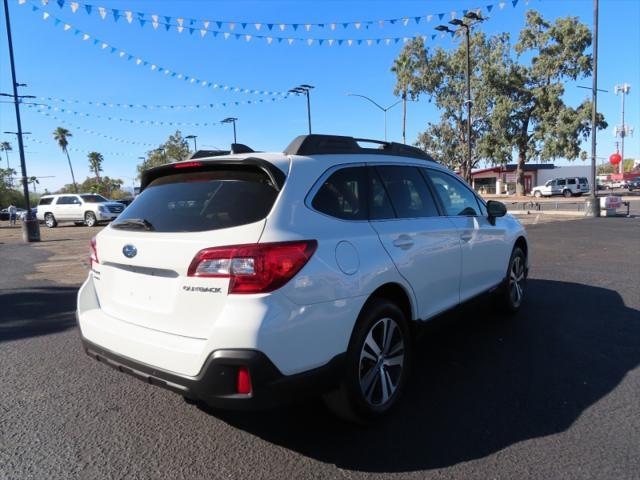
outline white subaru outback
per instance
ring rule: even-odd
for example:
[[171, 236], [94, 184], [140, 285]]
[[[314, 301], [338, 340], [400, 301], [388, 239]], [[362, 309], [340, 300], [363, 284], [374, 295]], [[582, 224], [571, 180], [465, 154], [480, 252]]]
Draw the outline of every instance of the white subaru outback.
[[341, 136], [309, 135], [296, 138], [283, 153], [243, 153], [181, 162], [150, 169], [142, 175], [140, 196], [91, 242], [91, 270], [78, 295], [77, 312], [85, 351], [97, 360], [151, 383], [178, 392], [188, 399], [223, 408], [262, 408], [308, 392], [324, 393], [328, 406], [344, 417], [366, 422], [389, 411], [397, 402], [407, 380], [412, 346], [411, 323], [423, 322], [475, 296], [492, 291], [502, 308], [514, 313], [523, 301], [529, 250], [525, 231], [500, 202], [485, 202], [458, 177], [414, 147], [378, 141], [379, 148], [362, 147], [364, 140]]

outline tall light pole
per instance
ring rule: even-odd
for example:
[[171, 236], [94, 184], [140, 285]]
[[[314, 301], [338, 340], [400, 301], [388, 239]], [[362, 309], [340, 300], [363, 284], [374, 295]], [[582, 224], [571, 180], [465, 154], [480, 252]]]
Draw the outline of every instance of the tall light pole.
[[598, 65], [598, 11], [599, 9], [598, 0], [594, 0], [593, 40], [593, 67], [592, 86], [591, 90], [592, 96], [591, 135], [591, 194], [585, 203], [585, 216], [596, 217], [600, 217], [600, 207], [597, 196], [596, 163], [597, 162], [596, 153], [597, 113], [597, 99], [598, 85], [597, 81]]
[[383, 111], [384, 115], [384, 140], [387, 141], [387, 111], [402, 102], [402, 99], [399, 100], [391, 105], [387, 107], [383, 107], [372, 99], [364, 95], [351, 93], [347, 93], [347, 96], [351, 96], [364, 98], [373, 104], [379, 109]]
[[486, 19], [469, 10], [464, 16], [466, 22], [460, 19], [454, 19], [449, 22], [452, 25], [459, 27], [458, 30], [451, 30], [447, 25], [440, 25], [434, 28], [440, 32], [456, 33], [464, 29], [466, 46], [466, 69], [465, 73], [466, 89], [466, 105], [467, 109], [466, 130], [467, 143], [466, 162], [467, 164], [465, 169], [463, 169], [465, 180], [470, 181], [471, 176], [472, 158], [471, 121], [471, 112], [472, 102], [471, 98], [470, 77], [471, 66], [470, 65], [470, 28]]
[[621, 94], [621, 125], [615, 127], [615, 135], [620, 137], [620, 153], [622, 160], [619, 165], [619, 174], [624, 174], [624, 140], [626, 136], [633, 133], [633, 128], [625, 124], [625, 98], [630, 92], [630, 85], [626, 83], [619, 85], [615, 85], [614, 92], [616, 95]]
[[18, 145], [20, 158], [23, 190], [25, 201], [25, 207], [27, 210], [25, 221], [23, 223], [23, 239], [25, 242], [40, 241], [40, 233], [38, 221], [32, 215], [30, 204], [27, 172], [25, 158], [19, 105], [21, 97], [18, 94], [18, 86], [24, 86], [16, 81], [16, 77], [14, 56], [9, 11], [8, 0], [4, 0], [4, 7], [10, 64], [11, 72], [13, 96], [16, 118]]
[[197, 150], [197, 136], [195, 135], [188, 135], [184, 138], [193, 140], [194, 144], [194, 152], [198, 151]]
[[300, 86], [290, 89], [289, 92], [298, 95], [302, 94], [306, 95], [307, 104], [308, 124], [308, 131], [310, 135], [312, 133], [311, 122], [310, 99], [310, 90], [314, 88], [314, 86], [306, 84], [301, 84]]
[[235, 117], [227, 117], [220, 122], [223, 123], [232, 123], [233, 125], [233, 143], [235, 144], [237, 143], [236, 130], [236, 121], [239, 119]]

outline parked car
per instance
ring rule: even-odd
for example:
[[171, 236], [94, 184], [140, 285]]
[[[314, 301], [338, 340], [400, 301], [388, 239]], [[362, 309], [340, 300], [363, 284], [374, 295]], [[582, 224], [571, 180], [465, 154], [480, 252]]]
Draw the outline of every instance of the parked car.
[[10, 215], [7, 208], [0, 210], [0, 221], [9, 221], [10, 219]]
[[628, 184], [628, 190], [630, 191], [639, 190], [640, 188], [640, 177], [629, 181]]
[[630, 180], [614, 180], [609, 183], [609, 188], [614, 190], [617, 189], [629, 189]]
[[369, 140], [381, 148], [366, 148], [355, 138], [323, 135], [296, 137], [283, 153], [244, 153], [173, 163], [143, 172], [140, 197], [91, 241], [91, 270], [78, 295], [77, 314], [85, 351], [100, 362], [204, 404], [226, 408], [260, 408], [311, 393], [323, 393], [328, 406], [343, 417], [365, 423], [394, 408], [406, 385], [416, 325], [488, 291], [504, 311], [516, 312], [523, 302], [529, 261], [526, 231], [499, 201], [485, 201], [453, 173], [413, 146]]
[[47, 195], [41, 197], [37, 209], [37, 219], [44, 222], [47, 227], [52, 228], [56, 227], [59, 221], [71, 221], [84, 224], [91, 227], [97, 225], [101, 222], [107, 222], [115, 219], [124, 210], [125, 206], [118, 202], [109, 201], [101, 195], [88, 193], [86, 194], [67, 194]]
[[568, 177], [564, 178], [558, 178], [547, 181], [544, 185], [534, 187], [531, 193], [537, 198], [544, 196], [562, 195], [565, 197], [578, 196], [589, 192], [589, 183], [587, 177]]

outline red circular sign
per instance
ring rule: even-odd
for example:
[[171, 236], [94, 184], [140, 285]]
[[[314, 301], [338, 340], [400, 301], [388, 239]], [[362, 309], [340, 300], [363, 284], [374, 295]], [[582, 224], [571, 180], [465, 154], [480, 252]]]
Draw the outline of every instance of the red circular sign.
[[615, 165], [619, 164], [622, 160], [622, 158], [620, 154], [616, 153], [613, 153], [609, 158], [610, 163], [614, 165]]

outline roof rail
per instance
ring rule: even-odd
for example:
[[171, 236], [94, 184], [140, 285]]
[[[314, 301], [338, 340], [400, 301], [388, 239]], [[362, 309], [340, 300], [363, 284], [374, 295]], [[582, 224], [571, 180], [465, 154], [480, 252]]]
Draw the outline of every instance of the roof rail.
[[[434, 161], [427, 153], [416, 147], [397, 143], [370, 139], [357, 138], [346, 136], [315, 134], [297, 136], [287, 147], [284, 151], [285, 154], [306, 156], [310, 155], [327, 154], [373, 154], [392, 155], [416, 158], [430, 161]], [[369, 148], [360, 146], [358, 142], [379, 144], [379, 148]]]

